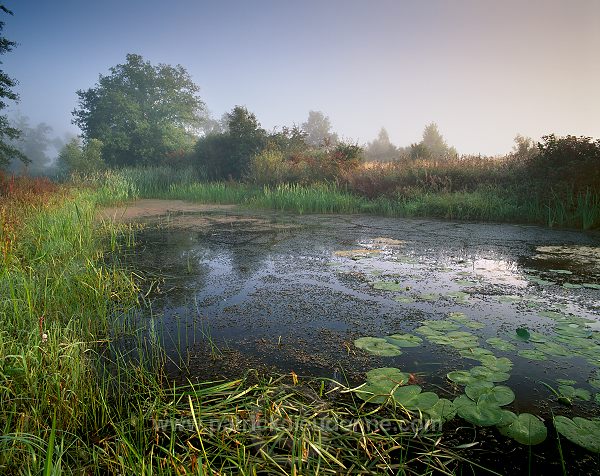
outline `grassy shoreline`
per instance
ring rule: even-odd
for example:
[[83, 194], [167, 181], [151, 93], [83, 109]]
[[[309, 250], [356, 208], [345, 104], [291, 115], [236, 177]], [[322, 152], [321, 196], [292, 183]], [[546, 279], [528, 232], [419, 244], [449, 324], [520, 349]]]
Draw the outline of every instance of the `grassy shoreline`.
[[296, 213], [348, 214], [357, 213], [396, 217], [440, 218], [444, 219], [531, 224], [588, 230], [600, 227], [600, 194], [590, 192], [565, 198], [556, 194], [545, 200], [524, 196], [514, 190], [490, 185], [483, 185], [471, 191], [437, 192], [420, 192], [408, 197], [398, 197], [394, 199], [387, 197], [368, 198], [354, 194], [332, 183], [325, 183], [308, 185], [286, 184], [271, 186], [260, 186], [238, 182], [203, 182], [194, 180], [192, 172], [160, 168], [125, 169], [98, 176], [92, 183], [102, 183], [105, 188], [112, 190], [112, 195], [123, 200], [141, 198], [179, 199], [196, 202], [227, 204], [236, 204], [257, 209], [271, 209]]

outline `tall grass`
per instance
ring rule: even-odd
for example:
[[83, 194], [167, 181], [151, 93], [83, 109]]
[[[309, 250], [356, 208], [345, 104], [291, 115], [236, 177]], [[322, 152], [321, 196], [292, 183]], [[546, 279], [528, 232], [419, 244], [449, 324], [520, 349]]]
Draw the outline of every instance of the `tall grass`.
[[[150, 342], [128, 325], [128, 312], [141, 304], [133, 275], [104, 259], [102, 252], [116, 243], [131, 244], [128, 229], [97, 221], [97, 208], [117, 191], [112, 200], [128, 198], [134, 188], [130, 177], [112, 173], [96, 177], [100, 188], [58, 190], [51, 200], [28, 201], [0, 200], [3, 216], [21, 216], [11, 227], [11, 243], [0, 266], [0, 465], [0, 474], [268, 474], [365, 473], [416, 474], [439, 471], [449, 474], [461, 458], [442, 446], [436, 433], [418, 434], [401, 426], [410, 415], [401, 408], [364, 408], [343, 385], [310, 380], [252, 376], [231, 382], [209, 382], [180, 387], [169, 384], [162, 371], [163, 353], [156, 342]], [[225, 186], [192, 187], [180, 184], [181, 190], [222, 199], [230, 193]], [[125, 352], [109, 339], [116, 336], [117, 327], [133, 336]]]

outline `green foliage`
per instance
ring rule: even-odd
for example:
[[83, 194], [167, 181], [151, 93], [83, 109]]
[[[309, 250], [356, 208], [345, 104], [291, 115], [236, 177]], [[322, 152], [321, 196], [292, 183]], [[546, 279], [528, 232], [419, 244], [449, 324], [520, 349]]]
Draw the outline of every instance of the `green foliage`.
[[266, 130], [262, 129], [255, 115], [242, 106], [237, 106], [224, 117], [227, 125], [227, 131], [223, 133], [210, 134], [198, 140], [195, 149], [195, 159], [199, 168], [205, 171], [208, 176], [213, 179], [239, 179], [248, 171], [252, 158], [264, 148], [267, 142]]
[[539, 153], [531, 158], [528, 163], [528, 170], [532, 177], [547, 187], [553, 187], [555, 192], [567, 192], [575, 196], [589, 189], [596, 191], [600, 190], [600, 139], [594, 140], [589, 137], [577, 137], [569, 135], [560, 138], [552, 134], [542, 137], [542, 142], [538, 143]]
[[57, 165], [59, 172], [63, 177], [74, 173], [79, 174], [89, 174], [100, 171], [106, 167], [102, 158], [102, 150], [103, 146], [102, 142], [96, 139], [90, 139], [83, 147], [79, 138], [74, 138], [66, 144], [60, 152], [57, 161]]
[[[5, 115], [0, 115], [0, 167], [8, 165], [14, 158], [28, 163], [27, 157], [17, 148], [10, 143], [20, 138], [21, 133], [17, 128], [10, 126], [8, 119]], [[18, 101], [18, 96], [12, 89], [17, 85], [16, 81], [6, 74], [3, 69], [0, 69], [0, 111], [8, 106], [5, 100]], [[16, 46], [16, 42], [9, 40], [3, 36], [2, 31], [4, 26], [4, 22], [0, 21], [0, 55], [10, 52]], [[5, 13], [12, 15], [11, 11], [2, 6], [1, 10]]]
[[199, 89], [183, 67], [161, 64], [153, 66], [139, 55], [127, 54], [125, 63], [111, 68], [108, 76], [100, 76], [98, 83], [93, 88], [78, 91], [78, 108], [73, 111], [74, 123], [82, 129], [84, 140], [98, 139], [104, 144], [103, 157], [106, 163], [111, 166], [136, 165], [156, 165], [166, 160], [170, 154], [192, 149], [193, 143], [193, 133], [200, 124], [200, 114], [204, 106], [197, 93]]
[[415, 159], [445, 159], [454, 158], [458, 155], [456, 150], [452, 147], [448, 146], [443, 137], [439, 132], [437, 124], [431, 123], [425, 127], [421, 142], [411, 145], [410, 152], [410, 156]]

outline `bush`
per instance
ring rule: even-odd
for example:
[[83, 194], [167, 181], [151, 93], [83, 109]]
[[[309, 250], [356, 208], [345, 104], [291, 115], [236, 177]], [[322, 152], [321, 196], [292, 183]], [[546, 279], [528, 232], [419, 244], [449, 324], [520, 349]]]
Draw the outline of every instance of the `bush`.
[[542, 142], [538, 143], [539, 154], [532, 157], [528, 162], [528, 170], [533, 179], [537, 182], [540, 189], [548, 191], [552, 189], [554, 193], [569, 193], [575, 195], [586, 192], [587, 190], [600, 191], [600, 140], [594, 140], [589, 137], [577, 137], [569, 135], [564, 137], [557, 137], [552, 134], [542, 137]]

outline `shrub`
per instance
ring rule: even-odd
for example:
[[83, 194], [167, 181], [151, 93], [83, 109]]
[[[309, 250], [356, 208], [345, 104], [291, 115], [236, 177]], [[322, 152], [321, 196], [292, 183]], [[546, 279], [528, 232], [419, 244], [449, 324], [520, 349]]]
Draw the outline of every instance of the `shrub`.
[[553, 134], [542, 136], [542, 142], [538, 143], [539, 154], [533, 156], [528, 162], [528, 170], [533, 179], [537, 181], [541, 190], [548, 190], [552, 189], [554, 193], [570, 193], [574, 195], [585, 193], [588, 189], [596, 191], [600, 190], [600, 140], [594, 140], [589, 137], [577, 137], [569, 135], [564, 137], [557, 137]]

